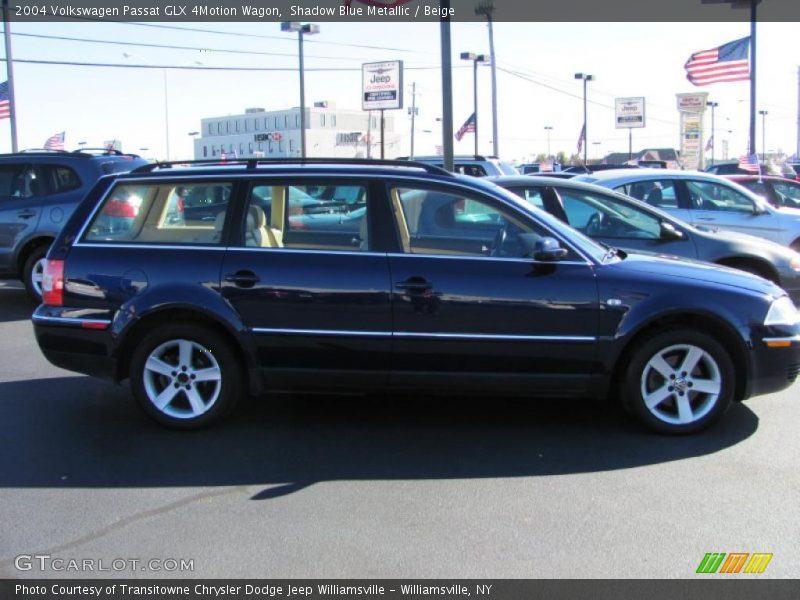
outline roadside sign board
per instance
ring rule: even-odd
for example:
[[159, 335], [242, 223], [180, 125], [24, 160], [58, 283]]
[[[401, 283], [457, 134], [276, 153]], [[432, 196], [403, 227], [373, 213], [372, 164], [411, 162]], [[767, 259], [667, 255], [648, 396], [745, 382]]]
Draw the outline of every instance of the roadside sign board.
[[362, 64], [362, 110], [369, 110], [399, 109], [403, 107], [403, 61], [384, 61], [386, 62], [366, 63]]
[[626, 98], [615, 98], [615, 124], [616, 128], [641, 128], [645, 127], [645, 97], [628, 97]]

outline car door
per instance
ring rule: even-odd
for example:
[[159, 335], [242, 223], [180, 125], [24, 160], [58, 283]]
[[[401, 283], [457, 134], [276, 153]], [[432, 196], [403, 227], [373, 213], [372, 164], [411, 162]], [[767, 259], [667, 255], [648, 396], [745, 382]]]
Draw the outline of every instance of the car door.
[[420, 181], [390, 182], [388, 192], [399, 237], [399, 251], [389, 254], [394, 329], [392, 383], [396, 387], [430, 386], [475, 390], [475, 385], [490, 382], [493, 387], [512, 389], [523, 388], [530, 393], [553, 394], [584, 392], [597, 368], [596, 339], [598, 324], [598, 300], [593, 265], [572, 248], [563, 260], [552, 262], [530, 258], [535, 242], [552, 234], [527, 214], [496, 199], [467, 189], [443, 188]]
[[[381, 187], [366, 180], [341, 180], [334, 176], [259, 179], [248, 187], [239, 234], [227, 250], [222, 270], [222, 294], [236, 310], [254, 336], [259, 363], [269, 385], [331, 388], [380, 386], [386, 384], [391, 353], [391, 311], [388, 261], [379, 236], [371, 235], [376, 211], [380, 211]], [[309, 205], [302, 201], [307, 195], [305, 190], [320, 186], [358, 188], [364, 203], [356, 220], [346, 204], [331, 200], [330, 213], [319, 212], [319, 202]]]
[[0, 272], [13, 272], [16, 268], [14, 262], [17, 251], [22, 242], [36, 230], [41, 214], [41, 206], [46, 189], [44, 180], [34, 167], [23, 163], [5, 163], [0, 166]]
[[[691, 237], [655, 213], [636, 206], [632, 201], [626, 201], [609, 195], [557, 185], [556, 191], [569, 225], [588, 236], [609, 246], [630, 250], [659, 253], [697, 259], [697, 249]], [[664, 229], [663, 222], [668, 222], [672, 229]]]
[[780, 235], [780, 219], [777, 213], [765, 207], [759, 207], [753, 199], [724, 183], [704, 180], [687, 179], [681, 181], [682, 191], [691, 206], [691, 222], [695, 224], [742, 232], [778, 242]]

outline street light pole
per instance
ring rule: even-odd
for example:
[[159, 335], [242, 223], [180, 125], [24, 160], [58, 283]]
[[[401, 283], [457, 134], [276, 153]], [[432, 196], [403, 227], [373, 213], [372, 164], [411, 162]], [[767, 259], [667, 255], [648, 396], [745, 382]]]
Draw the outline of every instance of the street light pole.
[[545, 132], [546, 130], [547, 140], [547, 155], [549, 161], [551, 157], [550, 133], [554, 127], [550, 126], [544, 126]]
[[583, 128], [584, 144], [583, 148], [584, 152], [584, 166], [587, 162], [588, 152], [588, 135], [587, 112], [587, 82], [594, 80], [594, 76], [589, 74], [580, 73], [576, 73], [574, 77], [583, 81]]
[[411, 118], [411, 125], [410, 148], [410, 154], [409, 158], [413, 160], [414, 156], [414, 149], [415, 127], [415, 118], [418, 111], [416, 105], [416, 82], [412, 82], [412, 105], [409, 111]]
[[492, 141], [493, 155], [499, 156], [499, 144], [498, 121], [496, 70], [496, 60], [493, 29], [493, 13], [495, 9], [494, 4], [491, 0], [484, 0], [476, 7], [475, 11], [476, 15], [485, 16], [487, 20], [489, 39], [489, 58], [491, 70], [492, 121]]
[[713, 166], [715, 162], [715, 146], [716, 142], [715, 133], [715, 109], [718, 105], [718, 102], [710, 101], [706, 103], [711, 109], [711, 139], [710, 137], [711, 145], [711, 166]]
[[486, 55], [478, 55], [468, 52], [462, 52], [460, 56], [461, 60], [469, 60], [473, 62], [473, 94], [474, 116], [473, 122], [474, 124], [474, 154], [476, 157], [479, 153], [478, 132], [478, 102], [477, 79], [477, 72], [478, 64], [488, 62]]
[[762, 117], [762, 160], [766, 161], [766, 154], [765, 133], [765, 119], [768, 112], [767, 110], [759, 110], [758, 112]]
[[313, 24], [302, 24], [298, 22], [281, 22], [281, 31], [288, 32], [297, 32], [298, 36], [299, 79], [300, 85], [300, 122], [301, 144], [301, 157], [306, 159], [306, 130], [305, 107], [304, 55], [303, 36], [319, 33], [319, 25]]

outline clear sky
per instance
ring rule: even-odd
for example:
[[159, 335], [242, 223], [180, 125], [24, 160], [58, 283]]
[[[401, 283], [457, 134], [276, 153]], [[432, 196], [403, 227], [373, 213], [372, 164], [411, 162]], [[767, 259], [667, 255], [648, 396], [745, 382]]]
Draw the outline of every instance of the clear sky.
[[[208, 29], [222, 34], [103, 22], [99, 23], [12, 23], [20, 148], [41, 146], [50, 135], [65, 130], [68, 150], [85, 140], [90, 147], [111, 139], [121, 139], [124, 150], [164, 157], [165, 95], [163, 70], [131, 68], [133, 64], [183, 66], [203, 62], [198, 70], [168, 69], [167, 74], [171, 158], [192, 157], [190, 132], [200, 130], [200, 118], [242, 113], [245, 107], [263, 107], [270, 111], [298, 105], [297, 36], [280, 33], [279, 23], [180, 23], [172, 27]], [[713, 47], [749, 35], [748, 23], [495, 23], [501, 156], [522, 161], [547, 150], [544, 126], [552, 126], [551, 150], [574, 153], [582, 119], [581, 82], [573, 79], [574, 72], [591, 73], [597, 80], [589, 84], [589, 157], [601, 156], [611, 151], [627, 151], [627, 130], [614, 129], [613, 97], [646, 96], [647, 128], [634, 130], [634, 150], [643, 147], [677, 147], [679, 135], [675, 93], [707, 90], [719, 106], [716, 117], [718, 158], [723, 138], [729, 140], [731, 156], [737, 157], [746, 151], [749, 102], [749, 82], [719, 84], [698, 88], [686, 82], [683, 65], [692, 52]], [[407, 103], [410, 107], [410, 83], [416, 80], [418, 90], [417, 153], [429, 153], [441, 142], [441, 103], [439, 25], [427, 23], [366, 24], [322, 22], [320, 34], [306, 39], [306, 101], [332, 100], [341, 108], [360, 108], [361, 62], [400, 59], [406, 61]], [[758, 109], [766, 109], [766, 148], [794, 154], [797, 142], [798, 72], [800, 56], [799, 23], [763, 23], [758, 28]], [[461, 51], [488, 53], [488, 29], [483, 23], [452, 23], [455, 129], [472, 113], [472, 68], [458, 57]], [[479, 115], [481, 152], [491, 152], [490, 69], [479, 68]], [[25, 63], [21, 60], [117, 63], [119, 67], [64, 66]], [[289, 71], [256, 72], [202, 70], [210, 66], [285, 68]], [[45, 39], [30, 35], [55, 36], [130, 43], [126, 45]], [[0, 151], [10, 151], [9, 123], [0, 121]], [[396, 114], [396, 128], [403, 133], [410, 132], [410, 122], [404, 111]], [[469, 135], [456, 145], [456, 153], [471, 153], [474, 139]], [[157, 44], [201, 48], [205, 51], [146, 47], [135, 44]], [[759, 116], [757, 146], [761, 151], [761, 120]]]

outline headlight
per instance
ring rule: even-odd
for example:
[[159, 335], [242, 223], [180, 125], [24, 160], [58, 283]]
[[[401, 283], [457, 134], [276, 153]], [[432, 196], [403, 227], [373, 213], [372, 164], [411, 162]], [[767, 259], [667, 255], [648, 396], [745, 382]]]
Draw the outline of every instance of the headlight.
[[793, 303], [788, 297], [784, 296], [774, 301], [771, 306], [764, 320], [764, 325], [768, 326], [777, 325], [793, 325], [800, 322], [800, 312], [798, 312]]
[[796, 257], [792, 257], [789, 264], [791, 269], [796, 272], [800, 272], [800, 256], [794, 256]]

